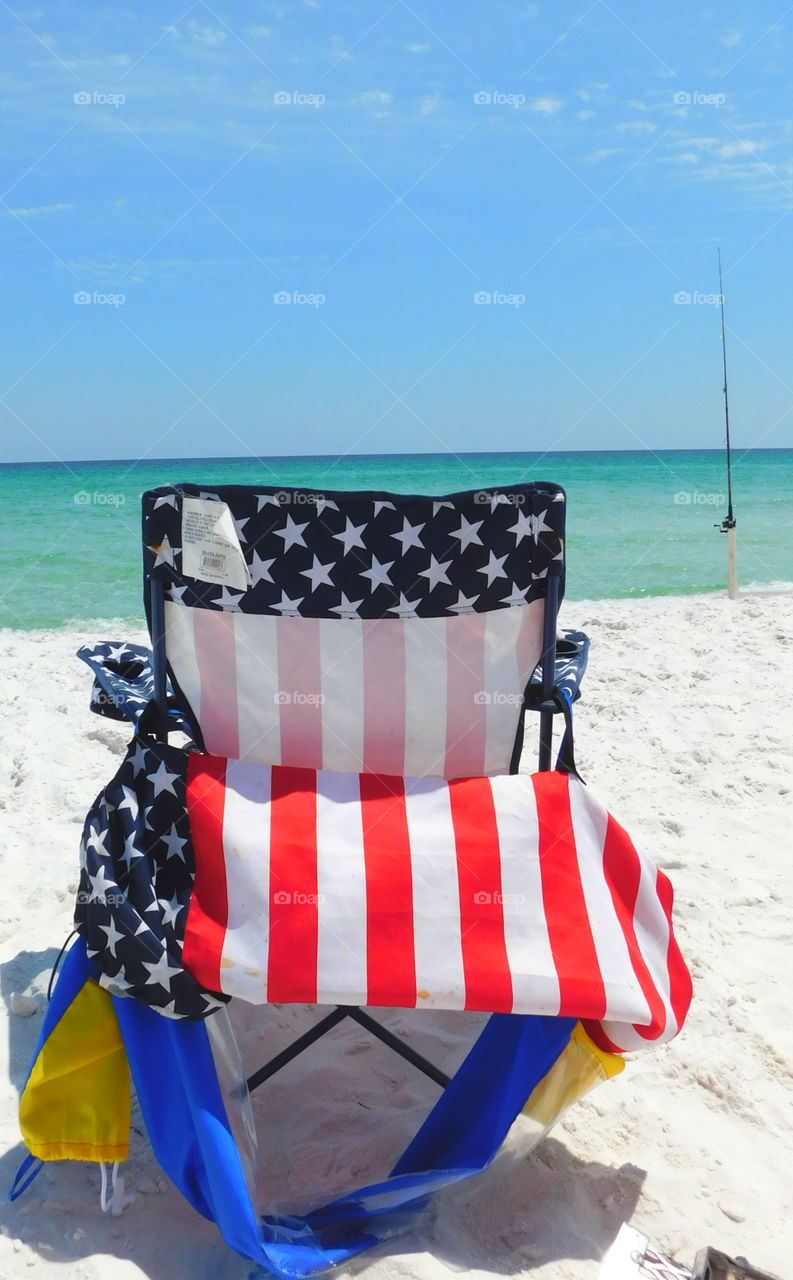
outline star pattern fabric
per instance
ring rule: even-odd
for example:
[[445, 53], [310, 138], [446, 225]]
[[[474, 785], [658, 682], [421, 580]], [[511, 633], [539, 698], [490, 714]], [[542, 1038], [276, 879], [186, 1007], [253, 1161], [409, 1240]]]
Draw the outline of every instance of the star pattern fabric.
[[[309, 490], [222, 486], [210, 492], [191, 485], [168, 486], [144, 494], [145, 581], [152, 576], [165, 584], [167, 598], [188, 606], [234, 612], [326, 618], [444, 617], [463, 612], [483, 612], [527, 603], [544, 596], [546, 575], [553, 561], [563, 570], [565, 495], [561, 487], [548, 483], [530, 483], [449, 495], [442, 498], [353, 492], [325, 495]], [[182, 498], [195, 496], [228, 504], [252, 583], [245, 592], [184, 575], [182, 553]]]
[[81, 843], [81, 871], [74, 923], [86, 942], [88, 953], [100, 971], [100, 983], [112, 992], [139, 999], [163, 1015], [175, 1018], [204, 1018], [227, 1000], [202, 989], [182, 965], [182, 948], [195, 868], [186, 797], [187, 750], [135, 737], [120, 768], [87, 815]]
[[[140, 727], [141, 718], [154, 698], [154, 680], [150, 650], [144, 646], [105, 641], [81, 647], [76, 655], [90, 667], [94, 675], [90, 705], [91, 710], [98, 714], [118, 721], [129, 720], [137, 731]], [[191, 734], [188, 719], [173, 708], [169, 714], [173, 729]], [[167, 692], [172, 701], [173, 692], [169, 683]]]

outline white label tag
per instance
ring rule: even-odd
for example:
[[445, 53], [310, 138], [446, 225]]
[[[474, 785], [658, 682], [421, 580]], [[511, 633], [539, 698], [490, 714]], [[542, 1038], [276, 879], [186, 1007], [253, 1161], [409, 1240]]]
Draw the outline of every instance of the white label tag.
[[218, 500], [184, 497], [182, 505], [182, 570], [185, 576], [243, 591], [247, 589], [252, 580], [244, 558], [238, 537], [228, 505]]

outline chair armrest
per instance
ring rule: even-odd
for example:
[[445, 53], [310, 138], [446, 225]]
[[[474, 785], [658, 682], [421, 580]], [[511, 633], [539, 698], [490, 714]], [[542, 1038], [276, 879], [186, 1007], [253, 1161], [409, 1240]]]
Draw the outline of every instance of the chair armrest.
[[[560, 633], [557, 639], [554, 678], [554, 686], [567, 694], [571, 703], [576, 701], [580, 696], [580, 687], [586, 670], [590, 643], [589, 637], [579, 631], [567, 630]], [[539, 663], [530, 680], [527, 692], [526, 704], [529, 709], [559, 711], [558, 705], [549, 702], [547, 707], [543, 705], [541, 685], [541, 668]]]
[[[129, 720], [138, 732], [141, 727], [142, 718], [154, 700], [154, 681], [151, 650], [141, 645], [112, 642], [100, 642], [81, 647], [76, 655], [89, 666], [94, 677], [91, 693], [90, 709], [96, 713], [117, 721]], [[170, 683], [168, 687], [169, 716], [168, 729], [182, 731], [192, 738], [192, 732], [186, 716], [174, 705]]]

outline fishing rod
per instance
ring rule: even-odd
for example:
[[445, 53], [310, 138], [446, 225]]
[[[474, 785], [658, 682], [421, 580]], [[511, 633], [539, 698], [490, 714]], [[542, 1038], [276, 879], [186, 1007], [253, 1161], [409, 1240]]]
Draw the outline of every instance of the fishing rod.
[[727, 534], [728, 566], [728, 597], [735, 600], [738, 595], [737, 570], [736, 523], [733, 509], [731, 463], [731, 451], [726, 350], [726, 329], [724, 315], [724, 299], [720, 247], [718, 251], [719, 291], [722, 330], [723, 378], [723, 386], [726, 432], [726, 449], [728, 500], [728, 512], [723, 521], [715, 527]]

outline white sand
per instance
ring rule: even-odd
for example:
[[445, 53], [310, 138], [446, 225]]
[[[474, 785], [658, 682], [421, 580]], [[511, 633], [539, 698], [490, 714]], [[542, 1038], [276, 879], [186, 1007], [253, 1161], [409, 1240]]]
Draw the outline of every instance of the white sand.
[[[443, 1200], [423, 1228], [356, 1263], [375, 1280], [435, 1280], [447, 1267], [483, 1275], [529, 1272], [539, 1280], [597, 1277], [600, 1259], [626, 1218], [682, 1263], [708, 1242], [789, 1278], [793, 1273], [793, 807], [793, 596], [748, 597], [734, 604], [715, 597], [565, 605], [562, 623], [586, 629], [594, 641], [584, 697], [576, 713], [578, 766], [602, 799], [674, 880], [678, 937], [695, 979], [695, 1000], [683, 1034], [669, 1045], [634, 1056], [625, 1072], [573, 1108], [531, 1157], [506, 1157], [484, 1179]], [[0, 915], [3, 1007], [9, 1034], [3, 1045], [0, 1190], [4, 1195], [23, 1153], [16, 1120], [18, 1094], [39, 1031], [50, 966], [70, 927], [82, 819], [95, 794], [111, 776], [128, 733], [88, 712], [90, 673], [71, 656], [88, 634], [5, 632], [0, 637], [6, 655], [0, 685], [4, 771], [0, 792], [3, 888]], [[215, 1227], [197, 1216], [160, 1174], [134, 1109], [131, 1155], [125, 1171], [137, 1202], [118, 1220], [99, 1213], [97, 1166], [69, 1164], [49, 1166], [20, 1201], [0, 1208], [0, 1275], [175, 1279], [246, 1276], [251, 1268], [226, 1248]], [[355, 1042], [398, 1107], [416, 1103], [377, 1048], [362, 1049], [365, 1037]], [[349, 1077], [328, 1066], [321, 1102], [349, 1085]], [[10, 1012], [12, 992], [34, 998], [37, 1011], [29, 1018]], [[343, 1134], [332, 1133], [331, 1179], [337, 1174]], [[125, 636], [111, 627], [101, 637]]]

